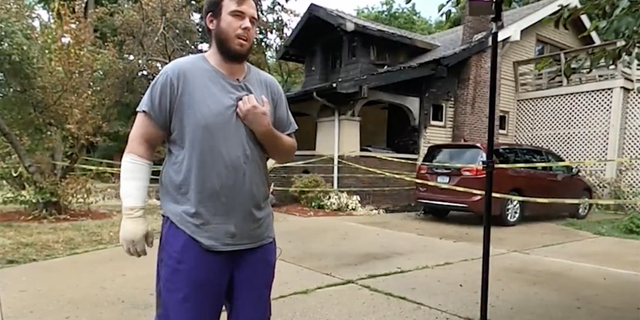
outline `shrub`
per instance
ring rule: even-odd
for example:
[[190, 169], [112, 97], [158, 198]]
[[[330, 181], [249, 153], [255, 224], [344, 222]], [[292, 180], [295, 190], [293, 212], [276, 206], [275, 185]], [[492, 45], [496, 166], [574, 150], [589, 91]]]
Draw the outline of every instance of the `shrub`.
[[626, 215], [622, 220], [619, 225], [620, 229], [625, 233], [631, 235], [640, 235], [640, 216], [637, 212], [633, 212]]
[[306, 174], [302, 175], [296, 175], [292, 180], [292, 189], [290, 193], [297, 197], [301, 204], [311, 208], [320, 209], [323, 197], [330, 192], [330, 187], [320, 175], [316, 174]]
[[360, 214], [381, 214], [385, 211], [362, 206], [359, 195], [350, 195], [344, 192], [335, 191], [331, 190], [329, 185], [325, 182], [323, 178], [316, 174], [305, 174], [296, 176], [292, 180], [292, 189], [290, 192], [297, 197], [301, 204], [309, 208], [341, 212], [357, 212]]

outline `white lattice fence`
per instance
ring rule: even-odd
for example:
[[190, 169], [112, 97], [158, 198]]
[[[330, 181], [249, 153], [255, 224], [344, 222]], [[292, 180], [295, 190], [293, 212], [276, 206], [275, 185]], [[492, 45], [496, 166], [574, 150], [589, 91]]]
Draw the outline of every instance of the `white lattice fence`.
[[[640, 94], [634, 91], [627, 91], [625, 94], [623, 114], [623, 118], [622, 135], [623, 139], [622, 148], [622, 158], [640, 158]], [[632, 199], [640, 197], [640, 162], [630, 162], [619, 166], [620, 184], [625, 191], [621, 193], [623, 198]], [[640, 205], [636, 205], [634, 208], [639, 209]]]
[[[593, 91], [518, 100], [517, 105], [517, 112], [515, 142], [520, 143], [534, 145], [551, 149], [569, 161], [598, 160], [607, 159], [610, 117], [612, 108], [613, 96], [611, 89]], [[605, 164], [595, 166], [579, 166], [583, 173], [594, 185], [598, 194], [605, 194], [607, 187], [604, 182]]]

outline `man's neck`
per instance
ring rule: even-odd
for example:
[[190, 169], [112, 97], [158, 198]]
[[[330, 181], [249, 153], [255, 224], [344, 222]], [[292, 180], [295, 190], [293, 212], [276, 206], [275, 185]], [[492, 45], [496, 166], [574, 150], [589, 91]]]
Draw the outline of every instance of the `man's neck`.
[[205, 54], [206, 58], [210, 63], [224, 74], [233, 79], [241, 80], [245, 77], [247, 69], [246, 67], [246, 63], [230, 63], [223, 59], [215, 47], [211, 47]]

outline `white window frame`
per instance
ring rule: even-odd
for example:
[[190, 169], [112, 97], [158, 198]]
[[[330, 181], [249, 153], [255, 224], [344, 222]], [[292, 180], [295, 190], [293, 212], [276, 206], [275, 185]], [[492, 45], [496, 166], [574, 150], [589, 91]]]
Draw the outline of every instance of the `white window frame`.
[[[447, 118], [447, 108], [446, 104], [440, 103], [441, 104], [435, 103], [430, 106], [429, 117], [429, 124], [434, 126], [445, 127]], [[442, 121], [435, 121], [433, 120], [433, 116], [434, 106], [441, 106], [442, 108]]]
[[[499, 133], [504, 135], [508, 134], [509, 128], [509, 112], [505, 111], [501, 111], [499, 112], [498, 121], [498, 131]], [[500, 117], [504, 117], [503, 116], [505, 117], [505, 129], [500, 129]]]

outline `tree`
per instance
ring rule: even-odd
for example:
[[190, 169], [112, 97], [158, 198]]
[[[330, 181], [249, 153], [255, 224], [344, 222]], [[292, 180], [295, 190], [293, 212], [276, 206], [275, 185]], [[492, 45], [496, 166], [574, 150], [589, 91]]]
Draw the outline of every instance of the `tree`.
[[252, 54], [249, 60], [253, 64], [271, 74], [279, 81], [285, 92], [289, 92], [297, 88], [301, 85], [304, 78], [304, 66], [300, 64], [290, 62], [280, 61], [276, 59], [277, 50], [281, 47], [287, 37], [291, 32], [294, 27], [288, 17], [297, 16], [297, 13], [287, 8], [285, 5], [288, 1], [283, 2], [278, 0], [263, 0], [258, 7], [261, 20], [258, 30]]
[[[6, 0], [0, 5], [0, 132], [3, 138], [0, 142], [0, 182], [13, 191], [1, 201], [21, 204], [37, 213], [63, 213], [72, 204], [89, 196], [88, 179], [77, 176], [79, 162], [88, 150], [106, 146], [113, 150], [122, 148], [135, 113], [135, 108], [147, 87], [163, 66], [177, 58], [200, 51], [204, 38], [202, 25], [192, 15], [201, 11], [201, 4], [179, 0], [98, 0], [89, 15], [84, 10], [88, 2], [81, 0], [42, 0], [35, 4], [27, 4], [22, 0]], [[299, 65], [275, 61], [275, 52], [290, 29], [284, 6], [275, 1], [260, 7], [263, 19], [251, 60], [257, 66], [268, 71], [281, 81], [286, 91], [296, 87], [302, 80], [302, 69]], [[48, 18], [42, 18], [36, 14], [37, 6], [50, 9]]]
[[596, 32], [604, 40], [620, 40], [624, 43], [620, 46], [610, 47], [606, 47], [595, 50], [591, 53], [589, 66], [595, 66], [598, 62], [610, 65], [614, 65], [624, 58], [628, 58], [629, 63], [634, 61], [640, 58], [640, 54], [637, 49], [640, 38], [640, 19], [638, 19], [638, 12], [640, 12], [640, 2], [629, 0], [612, 1], [614, 0], [590, 0], [588, 1], [581, 1], [581, 6], [577, 7], [573, 5], [564, 6], [562, 10], [555, 15], [553, 19], [557, 26], [561, 25], [566, 28], [569, 21], [584, 15], [588, 16], [592, 22], [591, 27], [584, 33], [580, 36], [586, 36], [592, 32]]
[[78, 194], [77, 189], [82, 187], [70, 174], [85, 152], [88, 145], [100, 141], [114, 114], [111, 107], [116, 99], [119, 86], [118, 79], [121, 71], [114, 48], [96, 45], [91, 24], [80, 15], [71, 13], [68, 9], [59, 8], [59, 17], [50, 22], [38, 17], [33, 6], [29, 6], [20, 0], [5, 0], [0, 7], [0, 20], [2, 24], [0, 40], [0, 96], [0, 132], [13, 152], [9, 159], [2, 159], [6, 165], [12, 160], [20, 162], [22, 170], [9, 175], [5, 170], [0, 177], [15, 191], [3, 201], [13, 201], [32, 207], [36, 212], [61, 213], [66, 209], [65, 203]]
[[[437, 28], [435, 23], [423, 16], [416, 8], [414, 3], [406, 5], [399, 5], [396, 0], [382, 0], [379, 4], [370, 6], [360, 7], [356, 9], [356, 16], [360, 18], [380, 23], [386, 25], [409, 31], [421, 34], [430, 34], [443, 30]], [[442, 22], [438, 27], [443, 27]]]
[[[640, 33], [640, 20], [637, 15], [640, 10], [640, 2], [632, 0], [580, 0], [581, 6], [566, 5], [556, 14], [549, 19], [557, 25], [567, 28], [568, 22], [583, 15], [588, 16], [592, 22], [591, 27], [580, 36], [587, 36], [590, 32], [595, 32], [605, 40], [621, 40], [624, 45], [600, 48], [591, 52], [590, 56], [591, 62], [587, 66], [595, 66], [598, 62], [610, 65], [616, 65], [622, 58], [627, 58], [629, 63], [640, 58], [640, 54], [637, 49]], [[466, 0], [446, 0], [439, 8], [439, 13], [449, 21], [456, 19], [461, 14], [463, 6]], [[503, 7], [507, 9], [521, 6], [535, 2], [540, 0], [503, 0]], [[410, 4], [414, 0], [405, 0], [405, 4]], [[567, 61], [568, 64], [575, 61]]]

